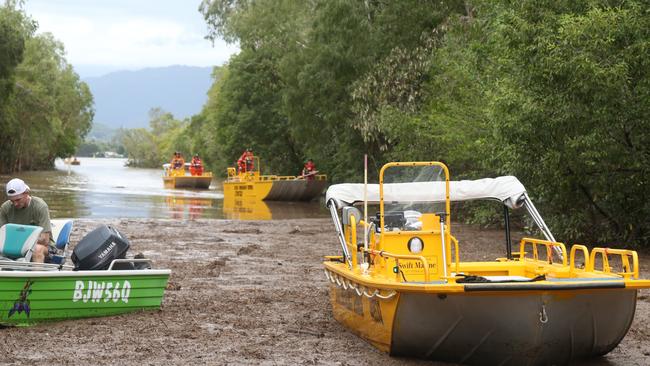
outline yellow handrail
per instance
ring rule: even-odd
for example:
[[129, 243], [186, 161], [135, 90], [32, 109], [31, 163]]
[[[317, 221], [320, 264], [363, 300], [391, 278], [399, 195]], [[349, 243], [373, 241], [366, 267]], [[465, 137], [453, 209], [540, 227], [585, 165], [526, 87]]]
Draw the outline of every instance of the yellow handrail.
[[[602, 270], [603, 273], [611, 273], [611, 268], [609, 265], [608, 255], [612, 254], [621, 256], [621, 260], [624, 272], [616, 272], [627, 280], [631, 275], [635, 279], [639, 279], [638, 255], [636, 251], [620, 249], [601, 248], [597, 247], [592, 249], [590, 257], [590, 261], [588, 271], [594, 271], [596, 254], [601, 254], [603, 267]], [[630, 266], [629, 257], [632, 257], [632, 263], [633, 267]]]
[[562, 254], [562, 264], [567, 266], [566, 246], [562, 243], [530, 238], [522, 238], [520, 242], [520, 260], [525, 259], [525, 248], [526, 244], [531, 244], [533, 251], [533, 260], [539, 260], [538, 250], [538, 246], [542, 245], [546, 247], [546, 263], [553, 264], [552, 254], [553, 250], [553, 247], [560, 247]]
[[407, 255], [393, 254], [388, 252], [375, 250], [373, 249], [369, 249], [368, 252], [372, 254], [378, 255], [381, 257], [387, 257], [392, 258], [397, 260], [401, 259], [406, 260], [417, 260], [421, 261], [424, 267], [425, 275], [425, 282], [429, 282], [430, 278], [428, 263], [427, 259], [423, 256], [415, 255]]
[[586, 246], [577, 244], [575, 244], [571, 247], [570, 258], [570, 266], [569, 271], [570, 273], [574, 273], [574, 272], [579, 269], [575, 267], [575, 254], [578, 250], [582, 251], [584, 257], [585, 263], [584, 267], [582, 271], [590, 267], [590, 259], [589, 252]]
[[348, 244], [348, 248], [353, 250], [349, 250], [352, 254], [352, 263], [353, 267], [356, 267], [358, 262], [357, 255], [358, 248], [357, 247], [357, 240], [356, 225], [357, 227], [356, 219], [353, 214], [350, 217], [350, 236]]
[[459, 247], [457, 239], [453, 236], [450, 235], [450, 237], [455, 246], [455, 251], [454, 249], [455, 255], [455, 273], [458, 274], [459, 272]]

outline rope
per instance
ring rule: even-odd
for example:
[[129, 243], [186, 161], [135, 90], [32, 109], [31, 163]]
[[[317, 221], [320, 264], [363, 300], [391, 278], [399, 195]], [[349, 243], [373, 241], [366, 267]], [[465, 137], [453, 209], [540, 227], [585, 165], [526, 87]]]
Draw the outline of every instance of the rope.
[[364, 296], [370, 299], [375, 297], [382, 300], [387, 300], [395, 296], [398, 292], [393, 291], [386, 295], [382, 295], [379, 289], [375, 289], [372, 293], [368, 293], [366, 288], [351, 281], [346, 278], [333, 273], [329, 273], [325, 269], [325, 276], [331, 283], [336, 285], [346, 290], [353, 290], [359, 296]]

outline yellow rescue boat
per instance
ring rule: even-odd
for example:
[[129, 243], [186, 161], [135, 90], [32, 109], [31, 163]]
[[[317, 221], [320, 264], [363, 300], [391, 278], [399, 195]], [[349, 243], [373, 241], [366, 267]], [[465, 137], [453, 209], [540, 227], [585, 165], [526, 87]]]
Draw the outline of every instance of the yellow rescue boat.
[[255, 155], [253, 167], [248, 170], [238, 172], [236, 168], [230, 166], [227, 170], [227, 179], [223, 182], [224, 199], [280, 201], [309, 201], [320, 195], [327, 186], [327, 175], [319, 174], [308, 176], [291, 176], [261, 175], [259, 158]]
[[[626, 334], [634, 317], [638, 289], [650, 288], [650, 280], [639, 280], [639, 265], [637, 253], [630, 250], [594, 248], [590, 251], [586, 246], [575, 244], [568, 251], [563, 243], [557, 242], [530, 200], [523, 185], [514, 177], [450, 182], [446, 165], [436, 162], [387, 163], [380, 171], [379, 184], [338, 184], [328, 188], [326, 199], [341, 245], [342, 255], [325, 257], [325, 273], [330, 282], [330, 296], [334, 318], [378, 348], [395, 356], [405, 356], [465, 364], [498, 365], [558, 365], [606, 354], [616, 347]], [[488, 262], [463, 262], [459, 244], [452, 234], [450, 201], [495, 200], [503, 204], [507, 240], [505, 257]], [[511, 250], [508, 211], [520, 207], [526, 208], [545, 237], [541, 239], [523, 238], [516, 253]], [[379, 211], [370, 218], [363, 217], [358, 206], [364, 202], [378, 205]]]
[[190, 165], [189, 163], [185, 163], [185, 167], [178, 169], [172, 169], [170, 164], [168, 163], [163, 164], [163, 180], [165, 188], [177, 188], [204, 189], [209, 189], [213, 177], [211, 172], [203, 172], [199, 175], [190, 175], [188, 169]]

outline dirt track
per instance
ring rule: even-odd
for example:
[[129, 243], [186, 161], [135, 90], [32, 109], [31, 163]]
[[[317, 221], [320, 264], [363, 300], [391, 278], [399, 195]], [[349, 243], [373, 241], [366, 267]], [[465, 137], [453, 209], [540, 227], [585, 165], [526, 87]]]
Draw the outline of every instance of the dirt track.
[[[431, 365], [435, 363], [416, 360], [391, 358], [347, 331], [332, 318], [327, 292], [327, 284], [321, 265], [322, 255], [338, 254], [338, 246], [331, 221], [325, 219], [266, 221], [199, 220], [182, 222], [170, 220], [127, 219], [123, 220], [77, 220], [72, 239], [73, 243], [101, 223], [112, 223], [130, 239], [133, 253], [142, 252], [154, 261], [156, 268], [172, 268], [172, 274], [161, 311], [130, 314], [120, 316], [59, 322], [26, 328], [0, 328], [0, 364], [63, 365], [107, 364], [134, 365], [242, 364], [357, 365]], [[621, 344], [606, 357], [585, 363], [589, 365], [650, 365], [650, 292], [640, 292], [636, 317], [628, 334]], [[492, 259], [503, 255], [502, 232], [483, 232], [467, 226], [455, 225], [451, 228], [461, 242], [461, 259]], [[642, 255], [642, 276], [650, 279], [650, 254]]]

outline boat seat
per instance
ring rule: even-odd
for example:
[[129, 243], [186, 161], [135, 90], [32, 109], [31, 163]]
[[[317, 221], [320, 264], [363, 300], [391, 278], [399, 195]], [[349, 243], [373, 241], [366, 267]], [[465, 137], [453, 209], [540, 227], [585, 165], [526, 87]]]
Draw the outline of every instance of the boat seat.
[[43, 229], [42, 227], [38, 226], [11, 224], [6, 224], [0, 228], [0, 258], [5, 259], [27, 262], [31, 261], [33, 250]]
[[52, 229], [52, 237], [55, 243], [56, 251], [55, 253], [50, 253], [51, 262], [57, 264], [63, 264], [65, 263], [67, 247], [68, 247], [73, 226], [73, 219], [55, 219], [50, 221]]

